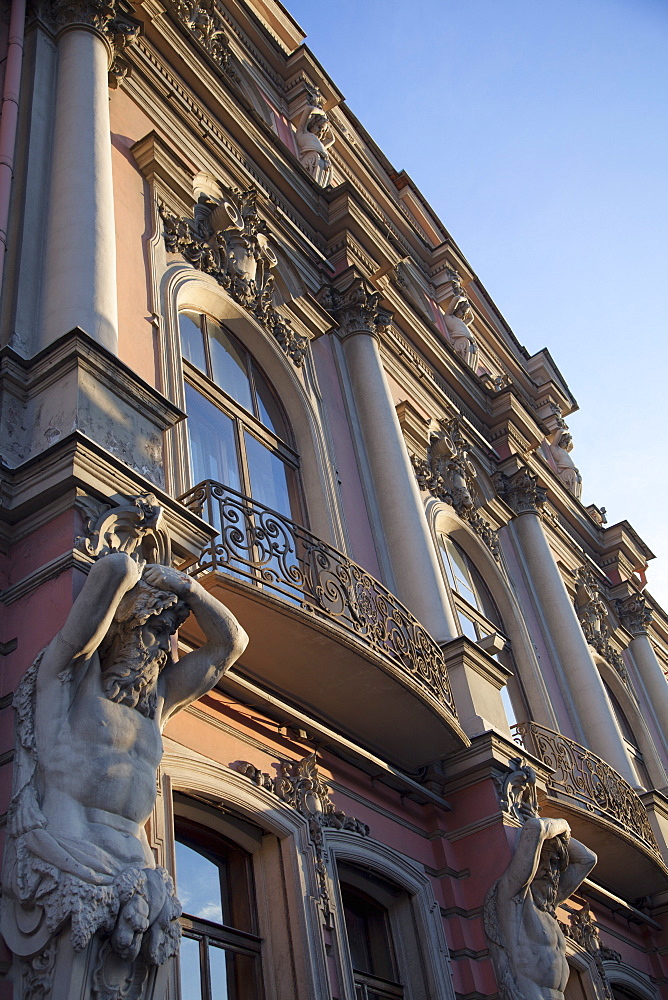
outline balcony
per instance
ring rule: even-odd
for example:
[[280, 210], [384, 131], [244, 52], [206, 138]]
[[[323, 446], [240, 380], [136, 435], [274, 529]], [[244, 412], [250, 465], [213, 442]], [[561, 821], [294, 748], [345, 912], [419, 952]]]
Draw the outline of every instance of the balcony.
[[599, 860], [593, 874], [593, 879], [629, 900], [668, 889], [668, 870], [651, 827], [646, 810], [638, 795], [616, 771], [591, 751], [565, 736], [532, 722], [515, 725], [515, 739], [553, 771], [547, 786], [547, 802], [542, 803], [543, 813], [564, 816], [570, 823], [574, 836], [596, 852]]
[[438, 644], [396, 597], [359, 565], [290, 519], [221, 484], [206, 480], [180, 498], [181, 503], [217, 529], [219, 534], [189, 571], [233, 611], [252, 638], [238, 671], [292, 703], [310, 710], [317, 718], [401, 768], [413, 770], [469, 742], [458, 723], [444, 656]]

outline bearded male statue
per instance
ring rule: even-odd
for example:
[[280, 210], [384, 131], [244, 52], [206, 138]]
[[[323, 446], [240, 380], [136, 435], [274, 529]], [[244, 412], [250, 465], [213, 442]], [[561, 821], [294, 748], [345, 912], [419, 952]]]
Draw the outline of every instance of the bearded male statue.
[[[13, 796], [8, 815], [3, 880], [2, 934], [16, 956], [31, 956], [65, 936], [70, 953], [82, 953], [94, 937], [109, 961], [99, 974], [104, 982], [78, 996], [116, 996], [106, 979], [119, 978], [118, 996], [143, 996], [143, 992], [123, 992], [122, 983], [166, 962], [178, 949], [180, 908], [169, 873], [156, 865], [143, 828], [156, 802], [156, 772], [162, 756], [161, 731], [171, 716], [211, 689], [244, 650], [248, 638], [231, 613], [192, 578], [165, 565], [149, 565], [121, 550], [99, 556], [62, 628], [29, 668], [14, 696], [17, 730]], [[207, 641], [176, 662], [171, 655], [171, 637], [192, 611]], [[53, 990], [54, 999], [75, 996], [63, 986]]]
[[526, 819], [519, 835], [514, 855], [505, 873], [495, 882], [487, 896], [484, 909], [484, 923], [502, 1000], [563, 1000], [569, 974], [565, 939], [556, 916], [556, 908], [574, 892], [596, 864], [596, 855], [570, 836], [570, 827], [565, 819], [541, 818], [534, 814]]

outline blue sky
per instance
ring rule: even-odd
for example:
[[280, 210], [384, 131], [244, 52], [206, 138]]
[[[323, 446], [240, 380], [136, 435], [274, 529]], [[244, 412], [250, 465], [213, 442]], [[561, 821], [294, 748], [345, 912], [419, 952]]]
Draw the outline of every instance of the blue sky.
[[658, 557], [649, 565], [648, 588], [668, 609], [668, 524], [664, 512], [668, 481], [665, 441], [668, 410], [668, 126], [668, 0], [413, 0], [412, 4], [398, 0], [286, 0], [286, 6], [307, 34], [308, 45], [345, 96], [345, 100], [397, 169], [406, 169], [444, 223], [520, 340], [531, 353], [547, 345], [582, 409], [567, 420], [574, 437], [573, 457], [583, 476], [583, 501], [607, 507], [608, 524], [627, 518]]

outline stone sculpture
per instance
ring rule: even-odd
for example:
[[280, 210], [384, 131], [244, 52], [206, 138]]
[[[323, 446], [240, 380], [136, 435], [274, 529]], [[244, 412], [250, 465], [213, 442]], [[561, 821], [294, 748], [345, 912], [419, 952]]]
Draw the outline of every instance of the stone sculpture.
[[502, 1000], [562, 1000], [569, 975], [564, 935], [556, 916], [556, 908], [574, 892], [596, 864], [596, 855], [570, 836], [570, 827], [565, 819], [548, 819], [534, 815], [526, 818], [519, 835], [513, 857], [505, 873], [495, 882], [486, 899], [484, 913], [485, 928]]
[[[147, 498], [134, 498], [119, 515], [123, 531], [106, 530], [95, 538], [99, 554], [63, 627], [29, 667], [14, 696], [17, 730], [13, 796], [9, 810], [3, 874], [2, 932], [14, 955], [23, 957], [23, 985], [31, 980], [47, 948], [58, 952], [54, 976], [63, 951], [71, 968], [80, 954], [88, 971], [78, 986], [66, 974], [53, 998], [143, 997], [147, 977], [178, 951], [180, 908], [169, 873], [157, 866], [143, 829], [156, 801], [156, 773], [162, 754], [161, 732], [169, 717], [211, 689], [246, 647], [247, 636], [228, 610], [191, 578], [168, 565], [145, 565], [139, 546], [143, 536], [160, 516], [146, 518]], [[205, 636], [205, 644], [177, 661], [171, 655], [171, 637], [191, 612]], [[108, 551], [116, 543], [126, 550]]]
[[476, 341], [470, 329], [474, 319], [474, 314], [469, 300], [463, 290], [459, 276], [453, 271], [451, 282], [452, 298], [447, 307], [444, 317], [445, 324], [451, 339], [453, 348], [459, 357], [475, 371], [477, 365], [478, 349]]
[[557, 474], [564, 485], [576, 498], [580, 499], [582, 491], [582, 478], [570, 454], [573, 448], [572, 437], [566, 424], [562, 422], [550, 441], [550, 451], [555, 462]]
[[318, 185], [324, 188], [332, 184], [332, 167], [328, 152], [335, 140], [327, 115], [322, 106], [322, 98], [318, 92], [314, 90], [308, 92], [308, 103], [302, 113], [297, 126], [296, 139], [301, 163]]

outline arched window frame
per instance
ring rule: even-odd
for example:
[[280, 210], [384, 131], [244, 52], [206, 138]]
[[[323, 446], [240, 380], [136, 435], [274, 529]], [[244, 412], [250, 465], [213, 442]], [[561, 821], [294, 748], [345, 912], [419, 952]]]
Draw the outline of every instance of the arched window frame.
[[[341, 515], [331, 438], [320, 411], [320, 392], [310, 354], [301, 369], [297, 369], [270, 334], [223, 290], [212, 276], [198, 271], [180, 262], [161, 266], [158, 258], [155, 272], [161, 275], [153, 295], [162, 306], [162, 320], [159, 324], [161, 349], [158, 353], [160, 367], [159, 378], [164, 394], [185, 412], [184, 377], [178, 319], [179, 311], [188, 309], [212, 315], [229, 328], [251, 354], [270, 382], [284, 409], [294, 436], [294, 448], [300, 457], [302, 486], [311, 529], [317, 536], [346, 551], [346, 535]], [[165, 477], [168, 491], [176, 497], [185, 493], [190, 483], [186, 429], [183, 421], [165, 433]], [[161, 232], [158, 226], [153, 255], [163, 254]], [[292, 291], [279, 275], [276, 285]]]
[[[666, 770], [647, 728], [647, 724], [637, 703], [614, 669], [600, 654], [594, 651], [592, 654], [604, 684], [615, 697], [625, 717], [633, 736], [633, 741], [629, 740], [618, 720], [621, 735], [632, 765], [639, 754], [650, 781], [650, 788], [663, 788], [666, 782]], [[640, 786], [646, 787], [646, 782], [638, 777]], [[611, 710], [616, 719], [617, 715], [611, 702]], [[638, 773], [638, 769], [634, 766], [634, 770]]]
[[[262, 939], [262, 968], [264, 1000], [294, 1000], [295, 996], [327, 996], [329, 988], [327, 961], [321, 931], [321, 913], [317, 905], [318, 887], [314, 852], [306, 819], [267, 790], [257, 786], [236, 771], [165, 737], [163, 758], [160, 769], [159, 795], [149, 826], [149, 841], [156, 851], [157, 861], [175, 873], [173, 796], [175, 792], [203, 801], [202, 806], [208, 812], [210, 825], [236, 840], [251, 854], [255, 881], [259, 935]], [[259, 845], [224, 826], [226, 811], [263, 829], [265, 835]], [[169, 997], [180, 1000], [175, 968], [172, 973]], [[291, 968], [291, 979], [276, 972], [287, 960]], [[224, 811], [216, 807], [225, 802]]]
[[[514, 676], [510, 681], [510, 686], [513, 690], [512, 705], [518, 721], [531, 720], [553, 729], [558, 729], [558, 722], [526, 623], [504, 566], [500, 564], [471, 528], [459, 517], [451, 506], [433, 498], [426, 502], [425, 511], [437, 552], [439, 531], [449, 535], [471, 559], [489, 591], [501, 617], [512, 652]], [[453, 600], [452, 609], [456, 619], [456, 607]]]
[[389, 917], [398, 970], [403, 979], [405, 997], [414, 1000], [456, 1000], [449, 969], [449, 954], [444, 932], [442, 918], [429, 878], [419, 865], [385, 845], [367, 838], [352, 837], [344, 831], [324, 830], [333, 880], [334, 918], [341, 1000], [356, 1000], [355, 985], [343, 913], [338, 866], [342, 861], [361, 871], [367, 871], [400, 890], [395, 907], [389, 907]]

